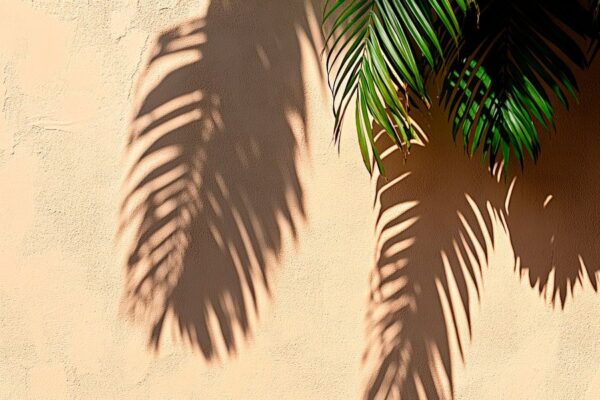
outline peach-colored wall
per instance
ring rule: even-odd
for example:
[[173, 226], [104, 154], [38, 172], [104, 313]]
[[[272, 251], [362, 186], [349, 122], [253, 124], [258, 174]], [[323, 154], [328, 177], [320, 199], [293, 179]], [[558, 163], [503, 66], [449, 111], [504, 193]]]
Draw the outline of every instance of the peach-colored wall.
[[[419, 149], [387, 179], [371, 182], [361, 163], [351, 124], [346, 125], [340, 155], [331, 142], [330, 106], [314, 50], [319, 49], [318, 26], [302, 2], [214, 1], [169, 0], [128, 1], [3, 0], [0, 9], [0, 399], [98, 398], [325, 399], [361, 399], [390, 344], [376, 334], [380, 316], [391, 316], [404, 347], [392, 387], [411, 398], [444, 396], [452, 383], [456, 399], [600, 399], [600, 299], [585, 273], [562, 305], [560, 296], [580, 272], [576, 256], [581, 253], [592, 278], [598, 266], [598, 199], [597, 146], [589, 133], [599, 130], [597, 73], [583, 83], [582, 103], [569, 114], [559, 113], [558, 132], [544, 147], [539, 170], [529, 166], [524, 177], [518, 177], [508, 207], [504, 204], [511, 179], [495, 184], [478, 163], [466, 160], [458, 147], [453, 148], [442, 118], [435, 118], [429, 129], [430, 145]], [[144, 130], [141, 110], [159, 110], [145, 119], [159, 117], [165, 100], [185, 101], [177, 90], [199, 89], [212, 106], [208, 131], [231, 135], [206, 138], [214, 152], [202, 155], [202, 182], [221, 173], [230, 194], [240, 193], [235, 213], [249, 201], [248, 216], [271, 232], [282, 231], [272, 240], [259, 240], [247, 265], [223, 256], [223, 248], [209, 247], [198, 234], [190, 239], [197, 259], [214, 261], [184, 290], [176, 287], [174, 301], [153, 303], [133, 313], [126, 285], [137, 282], [124, 272], [123, 258], [133, 240], [130, 235], [115, 241], [120, 205], [135, 179], [126, 176], [134, 150], [125, 151], [129, 139]], [[173, 321], [184, 321], [184, 334], [204, 325], [193, 319], [199, 305], [220, 303], [236, 321], [235, 355], [227, 358], [214, 311], [207, 311], [216, 356], [203, 355], [200, 337], [183, 338]], [[216, 283], [202, 281], [203, 276], [219, 276], [220, 268], [235, 276], [249, 264], [252, 275], [266, 270], [271, 295], [258, 283], [259, 319], [251, 311], [247, 283], [261, 281], [256, 276], [239, 282], [239, 293], [223, 282], [230, 295], [219, 298]], [[395, 270], [394, 287], [406, 290], [402, 306], [382, 302], [378, 282]], [[147, 346], [149, 328], [164, 309], [169, 313], [156, 351]], [[237, 142], [272, 164], [246, 163], [227, 150]], [[241, 323], [231, 304], [248, 306], [248, 340], [239, 340]], [[149, 62], [163, 42], [180, 50], [156, 63]], [[175, 26], [185, 41], [157, 41], [159, 34]], [[414, 225], [383, 224], [394, 217], [418, 218]], [[253, 247], [243, 238], [224, 246], [231, 251]], [[554, 281], [546, 282], [552, 253], [558, 261]], [[181, 130], [181, 136], [189, 149], [199, 143]], [[531, 287], [529, 276], [542, 281], [545, 293]], [[217, 293], [211, 298], [194, 291], [198, 286]], [[193, 276], [185, 269], [174, 272], [177, 278]], [[408, 171], [413, 174], [401, 181], [390, 178]], [[159, 86], [168, 75], [175, 77], [169, 85]], [[383, 195], [373, 211], [374, 193]], [[515, 254], [527, 270], [515, 266]], [[449, 317], [456, 315], [457, 335]], [[253, 254], [263, 251], [263, 264]], [[275, 148], [282, 159], [266, 152]], [[204, 23], [190, 22], [207, 15]], [[547, 194], [555, 196], [543, 207]]]

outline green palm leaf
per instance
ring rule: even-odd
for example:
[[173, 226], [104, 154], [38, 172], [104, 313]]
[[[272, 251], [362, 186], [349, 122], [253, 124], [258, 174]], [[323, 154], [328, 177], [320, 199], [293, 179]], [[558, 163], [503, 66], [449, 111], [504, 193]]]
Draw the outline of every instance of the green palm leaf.
[[479, 0], [481, 14], [477, 15], [477, 23], [466, 24], [460, 48], [451, 55], [442, 97], [453, 121], [453, 133], [456, 138], [460, 133], [464, 145], [471, 156], [482, 146], [484, 157], [488, 157], [491, 165], [495, 163], [500, 153], [506, 165], [512, 153], [522, 166], [525, 152], [536, 160], [540, 150], [538, 132], [539, 127], [551, 127], [553, 123], [553, 111], [552, 96], [568, 108], [568, 97], [576, 97], [578, 88], [571, 66], [585, 67], [587, 63], [585, 53], [586, 41], [595, 38], [591, 9], [574, 0]]
[[465, 13], [472, 0], [326, 0], [323, 13], [323, 23], [326, 28], [327, 71], [330, 78], [330, 86], [333, 96], [333, 113], [335, 118], [334, 139], [339, 140], [342, 124], [347, 110], [354, 97], [356, 101], [356, 124], [360, 148], [366, 168], [372, 173], [372, 161], [376, 163], [380, 171], [384, 173], [379, 153], [374, 144], [372, 122], [382, 126], [395, 143], [407, 151], [411, 140], [416, 135], [414, 123], [408, 113], [410, 94], [414, 93], [427, 105], [429, 101], [425, 86], [424, 72], [429, 68], [435, 68], [438, 60], [443, 54], [440, 38], [441, 31], [457, 41], [460, 34], [460, 26], [457, 17], [457, 9]]

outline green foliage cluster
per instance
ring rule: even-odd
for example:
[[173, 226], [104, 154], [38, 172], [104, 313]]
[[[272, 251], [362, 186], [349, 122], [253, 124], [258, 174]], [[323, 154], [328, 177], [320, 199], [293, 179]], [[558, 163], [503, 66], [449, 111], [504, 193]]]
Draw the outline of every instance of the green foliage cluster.
[[441, 99], [452, 121], [452, 133], [457, 141], [459, 137], [470, 157], [480, 150], [491, 166], [502, 158], [506, 167], [513, 156], [522, 166], [525, 154], [536, 160], [540, 151], [539, 130], [553, 128], [553, 96], [565, 107], [569, 107], [569, 98], [577, 98], [578, 87], [572, 68], [585, 68], [598, 50], [598, 22], [599, 0], [326, 0], [322, 11], [326, 43], [326, 66], [333, 98], [334, 138], [338, 140], [349, 105], [354, 101], [356, 126], [361, 153], [366, 167], [371, 173], [375, 165], [384, 173], [380, 155], [374, 143], [373, 123], [380, 125], [392, 139], [407, 152], [418, 128], [410, 115], [410, 104], [429, 106], [431, 95], [427, 89], [428, 79], [442, 78], [441, 92], [432, 94]]

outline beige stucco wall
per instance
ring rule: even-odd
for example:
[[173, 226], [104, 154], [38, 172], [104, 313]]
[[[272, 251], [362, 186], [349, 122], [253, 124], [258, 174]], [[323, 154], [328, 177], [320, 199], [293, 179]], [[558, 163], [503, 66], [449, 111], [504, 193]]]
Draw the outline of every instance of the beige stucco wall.
[[[413, 173], [372, 212], [374, 192], [386, 190], [385, 182], [372, 182], [362, 166], [349, 123], [339, 155], [330, 138], [332, 124], [328, 99], [314, 55], [310, 37], [319, 30], [299, 0], [289, 4], [247, 1], [238, 13], [235, 0], [215, 6], [199, 39], [205, 53], [184, 52], [153, 69], [147, 67], [159, 33], [207, 13], [205, 1], [159, 0], [137, 1], [5, 0], [0, 3], [0, 353], [0, 399], [98, 398], [307, 399], [360, 399], [378, 358], [362, 357], [368, 342], [373, 352], [382, 341], [372, 340], [369, 293], [374, 286], [374, 265], [382, 265], [382, 240], [374, 229], [377, 213], [399, 203], [418, 202], [416, 244], [408, 249], [394, 265], [403, 271], [398, 284], [410, 287], [406, 300], [413, 314], [398, 314], [411, 349], [402, 364], [415, 391], [404, 393], [418, 399], [418, 392], [447, 391], [451, 381], [457, 399], [600, 399], [600, 299], [584, 273], [562, 306], [559, 295], [553, 302], [552, 280], [542, 294], [530, 284], [530, 277], [547, 281], [549, 256], [557, 260], [556, 285], [559, 294], [581, 273], [576, 258], [581, 253], [591, 277], [597, 272], [598, 200], [597, 145], [588, 134], [599, 129], [597, 72], [583, 84], [582, 104], [569, 115], [560, 112], [557, 133], [545, 146], [539, 169], [517, 179], [508, 207], [505, 201], [511, 179], [495, 184], [477, 162], [466, 161], [458, 147], [454, 153], [448, 135], [434, 135], [445, 127], [440, 117], [430, 126], [431, 145], [414, 151], [409, 162], [391, 174]], [[147, 347], [148, 324], [133, 323], [122, 298], [125, 277], [122, 256], [128, 245], [115, 239], [128, 159], [125, 155], [131, 119], [149, 91], [174, 69], [197, 61], [205, 89], [239, 105], [220, 110], [242, 116], [215, 116], [243, 130], [247, 125], [266, 152], [281, 126], [292, 141], [275, 148], [292, 161], [285, 167], [298, 175], [300, 189], [275, 187], [269, 164], [253, 170], [231, 185], [278, 190], [287, 201], [290, 215], [276, 215], [275, 222], [282, 230], [281, 242], [267, 246], [269, 262], [270, 299], [259, 286], [260, 318], [251, 317], [248, 340], [236, 341], [237, 355], [209, 362], [167, 323], [157, 352]], [[450, 255], [445, 265], [439, 252], [452, 253], [452, 239], [469, 232], [456, 218], [459, 210], [484, 244], [488, 232], [488, 261], [474, 255], [466, 262]], [[196, 75], [180, 77], [182, 87], [197, 85]], [[515, 267], [514, 256], [520, 256], [528, 271]], [[382, 220], [405, 211], [382, 212]], [[258, 98], [262, 107], [242, 107]], [[267, 209], [257, 197], [253, 209]], [[297, 227], [296, 240], [289, 230], [290, 223]], [[454, 311], [458, 335], [449, 319]], [[464, 193], [474, 199], [471, 209]]]

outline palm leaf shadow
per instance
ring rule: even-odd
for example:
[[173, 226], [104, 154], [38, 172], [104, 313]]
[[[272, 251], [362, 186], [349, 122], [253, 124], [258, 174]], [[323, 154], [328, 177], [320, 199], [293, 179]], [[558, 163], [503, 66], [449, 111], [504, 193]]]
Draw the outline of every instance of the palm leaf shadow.
[[[541, 144], [544, 149], [537, 164], [524, 156], [525, 173], [511, 163], [510, 175], [513, 187], [505, 204], [512, 206], [503, 210], [517, 258], [515, 268], [529, 279], [529, 283], [553, 304], [563, 305], [576, 286], [588, 279], [596, 292], [600, 255], [597, 225], [600, 221], [600, 212], [592, 206], [598, 199], [598, 170], [592, 161], [600, 155], [593, 141], [593, 132], [598, 131], [597, 107], [598, 66], [592, 67], [598, 40], [598, 27], [596, 18], [597, 2], [581, 1], [537, 1], [511, 2], [489, 1], [481, 2], [477, 22], [466, 23], [465, 42], [460, 50], [472, 57], [456, 59], [450, 78], [446, 80], [443, 98], [454, 120], [454, 128], [462, 135], [465, 146], [486, 142], [486, 134], [495, 124], [498, 133], [504, 131], [503, 136], [522, 135], [519, 145], [515, 140], [510, 157], [516, 159], [523, 157], [515, 146], [529, 149], [534, 160]], [[496, 110], [503, 109], [510, 115], [515, 113], [508, 101], [499, 108], [496, 102], [501, 97], [519, 99], [527, 111], [513, 121], [522, 120], [521, 129], [505, 125]], [[523, 88], [532, 85], [540, 96], [528, 100]], [[569, 92], [579, 93], [579, 101], [567, 101]], [[510, 36], [519, 35], [520, 41], [511, 41]], [[492, 138], [485, 146], [496, 143]]]
[[554, 304], [564, 305], [576, 286], [588, 281], [597, 292], [600, 267], [600, 209], [600, 171], [596, 166], [600, 151], [593, 132], [600, 131], [598, 115], [600, 65], [596, 63], [588, 70], [575, 72], [581, 85], [580, 102], [569, 110], [559, 109], [556, 116], [556, 132], [542, 137], [543, 151], [537, 165], [526, 165], [525, 172], [509, 170], [510, 178], [501, 178], [502, 166], [497, 164], [493, 180], [483, 165], [452, 149], [449, 124], [438, 105], [431, 110], [430, 125], [425, 130], [434, 138], [423, 147], [415, 146], [406, 163], [400, 150], [383, 133], [377, 138], [377, 146], [382, 152], [387, 175], [376, 179], [376, 260], [372, 275], [367, 320], [368, 345], [365, 354], [365, 367], [369, 376], [364, 398], [421, 399], [453, 399], [451, 344], [455, 343], [461, 356], [471, 328], [470, 315], [474, 295], [479, 295], [485, 267], [500, 238], [508, 240], [513, 250], [494, 259], [494, 267], [503, 267], [499, 262], [527, 277], [529, 283]]
[[537, 165], [527, 165], [524, 174], [516, 173], [514, 187], [508, 202], [507, 219], [512, 243], [518, 258], [516, 267], [540, 293], [552, 303], [564, 307], [568, 298], [573, 297], [575, 288], [589, 282], [594, 290], [598, 292], [598, 275], [600, 271], [600, 207], [598, 201], [600, 197], [600, 170], [597, 165], [600, 154], [600, 148], [595, 138], [600, 129], [600, 119], [597, 114], [600, 101], [600, 64], [595, 61], [587, 71], [577, 71], [577, 79], [580, 85], [579, 103], [567, 110], [557, 107], [556, 132], [542, 137], [543, 151]]
[[211, 1], [206, 18], [186, 22], [161, 34], [155, 44], [149, 61], [138, 85], [136, 111], [131, 125], [127, 156], [130, 166], [125, 179], [120, 217], [120, 238], [127, 247], [126, 279], [123, 303], [127, 314], [149, 328], [149, 346], [158, 350], [165, 324], [172, 319], [183, 339], [211, 360], [223, 355], [217, 350], [224, 346], [228, 354], [235, 353], [241, 340], [250, 333], [253, 318], [258, 316], [261, 294], [270, 295], [269, 277], [281, 250], [284, 231], [288, 228], [295, 238], [298, 221], [304, 217], [303, 193], [296, 167], [299, 146], [289, 118], [289, 114], [298, 115], [304, 125], [306, 121], [304, 86], [301, 71], [300, 35], [311, 37], [309, 26], [312, 10], [308, 2]]
[[483, 165], [476, 165], [459, 151], [454, 151], [443, 119], [433, 118], [433, 125], [425, 130], [436, 138], [423, 147], [415, 145], [406, 163], [401, 152], [384, 133], [379, 135], [377, 145], [382, 151], [387, 177], [378, 177], [376, 183], [376, 261], [372, 276], [367, 318], [368, 345], [364, 359], [369, 378], [365, 394], [365, 399], [451, 399], [453, 390], [452, 375], [451, 342], [456, 343], [462, 355], [464, 342], [470, 335], [470, 308], [481, 287], [482, 273], [495, 242], [496, 229], [506, 226], [496, 208], [502, 197], [502, 186], [490, 177]]

